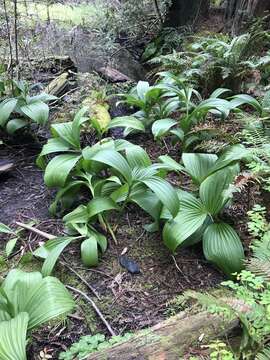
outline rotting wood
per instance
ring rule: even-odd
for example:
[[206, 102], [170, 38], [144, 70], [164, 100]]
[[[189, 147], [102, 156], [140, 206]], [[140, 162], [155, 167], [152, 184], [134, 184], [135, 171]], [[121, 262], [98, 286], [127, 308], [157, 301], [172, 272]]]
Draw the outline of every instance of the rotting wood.
[[104, 67], [102, 67], [98, 69], [98, 73], [104, 78], [108, 81], [112, 83], [123, 82], [131, 81], [131, 79], [126, 75], [115, 69], [108, 66]]
[[44, 90], [47, 93], [55, 96], [59, 96], [67, 89], [69, 82], [68, 80], [69, 74], [70, 73], [66, 72], [64, 73], [52, 80]]
[[187, 314], [186, 312], [182, 312], [177, 315], [156, 325], [148, 330], [143, 330], [126, 341], [115, 345], [107, 349], [91, 354], [86, 360], [176, 360], [183, 359], [182, 357], [190, 346], [202, 342], [204, 343], [214, 338], [221, 337], [229, 333], [239, 325], [239, 323], [236, 317], [229, 321], [225, 321], [222, 317], [204, 312], [194, 315]]

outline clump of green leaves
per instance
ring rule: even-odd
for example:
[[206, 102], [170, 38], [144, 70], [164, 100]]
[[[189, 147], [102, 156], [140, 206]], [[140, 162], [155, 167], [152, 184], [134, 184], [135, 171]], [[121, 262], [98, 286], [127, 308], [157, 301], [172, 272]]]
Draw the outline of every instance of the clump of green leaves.
[[57, 99], [56, 97], [45, 93], [40, 93], [42, 94], [32, 96], [30, 95], [31, 87], [28, 86], [26, 82], [20, 81], [14, 82], [14, 88], [13, 93], [11, 97], [6, 97], [0, 104], [0, 127], [4, 128], [9, 134], [13, 135], [17, 131], [25, 127], [29, 127], [32, 122], [38, 125], [43, 126], [47, 123], [49, 115], [49, 109], [47, 102]]
[[123, 102], [139, 110], [129, 117], [119, 118], [119, 120], [129, 119], [135, 121], [134, 119], [140, 120], [143, 125], [141, 129], [135, 127], [127, 130], [124, 134], [125, 136], [135, 129], [136, 131], [151, 128], [153, 134], [155, 139], [159, 140], [169, 135], [174, 140], [181, 142], [183, 149], [187, 149], [193, 145], [211, 137], [217, 133], [217, 129], [208, 128], [204, 128], [204, 124], [208, 115], [222, 121], [227, 118], [232, 111], [240, 111], [238, 107], [249, 102], [258, 109], [258, 102], [250, 96], [242, 95], [228, 99], [221, 98], [225, 94], [231, 91], [223, 88], [216, 89], [205, 101], [200, 94], [187, 80], [175, 75], [170, 72], [164, 72], [159, 74], [162, 79], [156, 85], [150, 86], [148, 82], [141, 81], [128, 93], [121, 96], [124, 97]]
[[173, 53], [156, 57], [149, 62], [157, 66], [157, 71], [171, 71], [180, 76], [196, 84], [201, 88], [210, 92], [216, 87], [225, 86], [229, 86], [236, 92], [241, 90], [244, 80], [256, 70], [262, 71], [269, 67], [270, 59], [269, 54], [261, 56], [262, 51], [269, 41], [269, 33], [255, 27], [252, 32], [231, 38], [226, 35], [209, 35], [190, 38], [183, 45], [183, 51], [178, 52], [174, 51]]
[[182, 157], [183, 165], [179, 164], [169, 157], [164, 155], [159, 159], [166, 164], [173, 170], [178, 172], [182, 172], [190, 176], [197, 189], [194, 194], [180, 190], [178, 192], [180, 206], [177, 216], [173, 218], [163, 210], [161, 217], [167, 220], [163, 230], [163, 240], [167, 247], [173, 251], [180, 247], [185, 247], [203, 241], [203, 249], [206, 259], [213, 263], [221, 269], [228, 275], [240, 270], [243, 266], [244, 253], [242, 244], [235, 230], [221, 219], [222, 212], [232, 197], [230, 187], [239, 171], [239, 167], [238, 162], [246, 156], [248, 152], [245, 148], [240, 145], [235, 145], [227, 149], [222, 156], [218, 157], [212, 154], [187, 153], [183, 153]]
[[[55, 200], [49, 209], [54, 215], [60, 206], [63, 211], [72, 208], [81, 190], [87, 190], [88, 198], [64, 217], [64, 221], [70, 232], [79, 236], [50, 240], [41, 250], [37, 250], [36, 255], [46, 258], [42, 272], [47, 275], [51, 272], [57, 259], [63, 250], [74, 240], [81, 239], [81, 252], [83, 263], [88, 266], [98, 265], [98, 250], [105, 251], [107, 247], [107, 241], [105, 235], [108, 231], [116, 241], [115, 236], [108, 220], [109, 213], [113, 211], [123, 212], [128, 203], [133, 203], [139, 206], [153, 218], [154, 222], [147, 229], [151, 231], [158, 230], [162, 203], [173, 217], [177, 214], [179, 205], [175, 189], [165, 180], [167, 165], [161, 163], [153, 164], [148, 155], [141, 147], [124, 140], [104, 139], [92, 146], [81, 148], [80, 137], [81, 126], [89, 119], [84, 116], [86, 109], [82, 109], [75, 117], [73, 122], [52, 125], [54, 137], [45, 145], [37, 161], [39, 165], [45, 169], [44, 179], [47, 186], [58, 189]], [[46, 158], [55, 154], [56, 154], [46, 166]], [[95, 227], [99, 223], [99, 230]]]
[[97, 334], [93, 336], [89, 335], [81, 337], [79, 341], [71, 346], [66, 352], [62, 352], [59, 356], [59, 360], [72, 360], [75, 358], [79, 360], [84, 359], [92, 353], [108, 348], [114, 345], [125, 341], [129, 339], [133, 334], [128, 333], [123, 336], [114, 336], [107, 340], [106, 340], [105, 336], [101, 334]]
[[26, 360], [26, 354], [27, 336], [28, 332], [57, 317], [62, 316], [72, 311], [75, 306], [73, 299], [60, 281], [53, 277], [49, 277], [43, 278], [41, 274], [37, 272], [27, 273], [17, 269], [13, 269], [8, 274], [1, 286], [0, 291], [0, 358], [4, 360], [14, 359], [19, 360]]

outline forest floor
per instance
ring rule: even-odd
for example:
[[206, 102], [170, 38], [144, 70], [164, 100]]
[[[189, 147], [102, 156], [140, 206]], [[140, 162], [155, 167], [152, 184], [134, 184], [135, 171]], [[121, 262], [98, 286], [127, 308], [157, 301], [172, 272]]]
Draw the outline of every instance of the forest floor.
[[[124, 217], [111, 219], [112, 223], [119, 222], [116, 234], [118, 245], [110, 238], [109, 248], [96, 268], [86, 269], [81, 264], [78, 245], [74, 244], [69, 247], [55, 269], [55, 273], [64, 283], [87, 293], [95, 302], [113, 329], [118, 334], [124, 334], [148, 327], [181, 310], [175, 299], [187, 289], [206, 290], [219, 286], [224, 276], [204, 259], [200, 245], [178, 251], [174, 257], [163, 244], [160, 234], [149, 234], [142, 229], [147, 220], [144, 213], [131, 205]], [[54, 235], [63, 234], [64, 229], [60, 219], [52, 218], [47, 211], [55, 193], [47, 189], [43, 181], [43, 172], [34, 163], [47, 136], [38, 141], [26, 139], [24, 144], [3, 139], [6, 146], [0, 145], [0, 158], [7, 158], [15, 162], [15, 169], [7, 175], [0, 177], [0, 222], [14, 226], [16, 220], [25, 223], [33, 222], [38, 229]], [[64, 350], [83, 335], [102, 333], [109, 335], [106, 328], [89, 303], [74, 294], [78, 305], [76, 312], [65, 322], [53, 323], [33, 333], [29, 350], [29, 359], [39, 359], [39, 352], [46, 348], [55, 360], [59, 352]], [[32, 252], [45, 239], [37, 235], [24, 231], [21, 236], [15, 254], [7, 261], [2, 255], [0, 259], [0, 273], [3, 278], [11, 268], [16, 266], [27, 270], [31, 269], [40, 270], [42, 263], [32, 256]], [[249, 241], [245, 213], [258, 199], [256, 184], [251, 187], [242, 192], [235, 207], [230, 209], [230, 221], [233, 222], [241, 237], [247, 245]], [[144, 147], [154, 161], [162, 154], [168, 154], [178, 160], [179, 149], [169, 144], [159, 144], [146, 134], [128, 140]], [[132, 275], [119, 265], [119, 257], [125, 249], [128, 257], [137, 262], [141, 270], [139, 275]], [[174, 186], [182, 180], [175, 175], [169, 179]], [[62, 100], [62, 107], [53, 111], [63, 112], [66, 107], [65, 100]], [[3, 251], [7, 236], [1, 236], [1, 250]], [[83, 284], [78, 274], [93, 288], [94, 292]], [[48, 74], [49, 80], [53, 74]]]

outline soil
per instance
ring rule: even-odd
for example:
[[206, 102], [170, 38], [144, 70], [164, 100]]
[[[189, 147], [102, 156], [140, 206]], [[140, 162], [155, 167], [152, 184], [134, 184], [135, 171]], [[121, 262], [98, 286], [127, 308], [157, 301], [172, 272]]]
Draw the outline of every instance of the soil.
[[[187, 289], [204, 290], [216, 287], [223, 279], [223, 275], [204, 260], [200, 245], [178, 251], [174, 257], [162, 243], [161, 234], [147, 234], [142, 227], [148, 222], [147, 216], [132, 204], [121, 219], [111, 218], [112, 223], [119, 221], [116, 245], [111, 238], [109, 248], [95, 269], [85, 269], [81, 264], [79, 252], [79, 244], [73, 244], [65, 252], [62, 258], [62, 263], [57, 266], [55, 273], [65, 284], [80, 289], [93, 299], [117, 334], [122, 334], [151, 326], [161, 321], [169, 315], [171, 308], [170, 302]], [[16, 162], [15, 170], [0, 179], [0, 202], [1, 206], [0, 221], [13, 226], [15, 221], [27, 222], [34, 221], [39, 229], [55, 235], [63, 233], [62, 221], [49, 217], [48, 208], [54, 194], [43, 185], [43, 172], [35, 166], [35, 159], [41, 147], [32, 142], [24, 145], [9, 144], [0, 149], [0, 158], [8, 158]], [[29, 350], [30, 359], [38, 359], [39, 352], [44, 349], [56, 359], [59, 352], [64, 350], [83, 335], [101, 333], [109, 335], [107, 330], [89, 304], [75, 294], [78, 305], [75, 314], [64, 323], [51, 324], [34, 333]], [[17, 248], [17, 255], [2, 266], [0, 275], [4, 276], [10, 267], [15, 265], [26, 269], [35, 269], [40, 270], [41, 262], [26, 256], [44, 239], [36, 235], [25, 232]], [[230, 221], [234, 222], [248, 244], [245, 215], [248, 206], [254, 202], [253, 197], [257, 196], [255, 191], [246, 190], [241, 193], [237, 207], [233, 208], [233, 219], [230, 215]], [[144, 146], [154, 161], [160, 155], [168, 153], [176, 159], [180, 159], [178, 146], [154, 143], [150, 135], [138, 135], [131, 141]], [[139, 265], [141, 273], [133, 276], [120, 266], [118, 259], [124, 249], [127, 251], [127, 256]], [[71, 270], [72, 269], [81, 275], [95, 290], [98, 296], [91, 292]], [[173, 174], [169, 179], [175, 186], [187, 181]]]
[[[117, 220], [119, 224], [116, 233], [118, 244], [109, 238], [109, 247], [96, 268], [88, 270], [82, 266], [79, 253], [79, 244], [71, 244], [65, 252], [55, 270], [55, 274], [65, 284], [81, 290], [93, 299], [117, 335], [131, 332], [151, 326], [161, 321], [170, 315], [172, 311], [180, 311], [182, 307], [172, 308], [171, 301], [188, 289], [207, 290], [219, 285], [224, 278], [221, 273], [205, 261], [200, 245], [180, 250], [173, 256], [163, 244], [160, 233], [148, 234], [143, 229], [149, 218], [135, 206], [129, 206], [123, 217]], [[43, 181], [43, 172], [35, 164], [35, 160], [41, 148], [32, 138], [27, 144], [5, 142], [5, 145], [0, 145], [0, 158], [14, 160], [16, 167], [8, 174], [0, 175], [0, 221], [15, 228], [15, 221], [27, 223], [34, 221], [37, 228], [54, 235], [61, 235], [64, 231], [61, 220], [50, 216], [48, 209], [54, 195], [54, 191], [48, 190]], [[39, 353], [43, 350], [56, 359], [60, 351], [64, 351], [83, 335], [102, 333], [109, 336], [108, 331], [89, 303], [80, 296], [74, 294], [77, 304], [76, 312], [64, 322], [54, 322], [36, 331], [32, 334], [28, 348], [29, 359], [40, 359]], [[45, 239], [32, 233], [23, 232], [13, 255], [7, 262], [3, 251], [7, 236], [1, 236], [1, 249], [0, 274], [3, 278], [12, 267], [20, 267], [26, 270], [40, 270], [42, 263], [31, 256], [32, 251]], [[258, 198], [257, 187], [249, 184], [237, 197], [236, 205], [225, 215], [235, 226], [247, 247], [249, 240], [246, 223], [246, 212]], [[128, 140], [144, 147], [149, 154], [152, 160], [157, 160], [158, 156], [168, 154], [178, 161], [180, 157], [179, 148], [167, 142], [157, 144], [150, 135], [139, 135]], [[141, 273], [133, 276], [120, 266], [118, 258], [125, 249], [126, 255], [139, 265]], [[169, 181], [176, 186], [188, 186], [188, 179], [174, 175], [169, 176]], [[72, 270], [76, 271], [95, 291], [89, 290]], [[115, 132], [113, 136], [118, 137], [122, 134]], [[36, 77], [40, 80], [40, 72]]]

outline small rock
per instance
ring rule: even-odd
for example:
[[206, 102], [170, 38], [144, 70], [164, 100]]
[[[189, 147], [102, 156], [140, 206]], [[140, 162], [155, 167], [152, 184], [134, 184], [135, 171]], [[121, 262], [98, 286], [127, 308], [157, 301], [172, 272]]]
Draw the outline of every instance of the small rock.
[[126, 269], [126, 270], [132, 274], [139, 274], [140, 272], [140, 270], [139, 266], [135, 261], [131, 259], [126, 256], [120, 256], [119, 258], [119, 262], [122, 267]]

